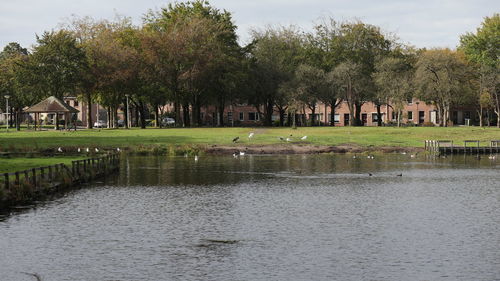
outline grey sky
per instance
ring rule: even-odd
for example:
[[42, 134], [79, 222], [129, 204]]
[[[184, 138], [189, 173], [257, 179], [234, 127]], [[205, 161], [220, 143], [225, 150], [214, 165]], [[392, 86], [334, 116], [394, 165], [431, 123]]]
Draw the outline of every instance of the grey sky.
[[[454, 48], [458, 44], [460, 35], [468, 31], [474, 31], [480, 24], [484, 17], [500, 11], [500, 0], [450, 0], [436, 1], [428, 0], [412, 1], [381, 0], [377, 1], [361, 0], [244, 0], [213, 0], [209, 2], [218, 8], [230, 11], [238, 27], [238, 33], [242, 43], [248, 42], [249, 30], [253, 28], [262, 28], [268, 25], [287, 25], [294, 24], [308, 31], [319, 17], [332, 17], [338, 20], [360, 19], [365, 22], [379, 26], [386, 32], [393, 32], [404, 42], [420, 47], [447, 47]], [[0, 48], [13, 41], [27, 47], [35, 43], [35, 34], [40, 34], [44, 31], [53, 29], [72, 15], [112, 19], [116, 13], [132, 17], [135, 23], [139, 24], [144, 13], [149, 9], [156, 9], [164, 6], [171, 1], [149, 0], [0, 0]]]

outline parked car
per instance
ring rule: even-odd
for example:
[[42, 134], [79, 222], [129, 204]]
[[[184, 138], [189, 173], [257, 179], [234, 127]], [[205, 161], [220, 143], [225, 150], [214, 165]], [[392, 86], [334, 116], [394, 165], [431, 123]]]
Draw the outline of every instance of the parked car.
[[95, 122], [94, 125], [95, 128], [105, 128], [107, 127], [107, 123], [106, 122], [102, 120], [99, 120]]
[[175, 119], [168, 117], [164, 118], [162, 120], [162, 126], [171, 126], [175, 125]]

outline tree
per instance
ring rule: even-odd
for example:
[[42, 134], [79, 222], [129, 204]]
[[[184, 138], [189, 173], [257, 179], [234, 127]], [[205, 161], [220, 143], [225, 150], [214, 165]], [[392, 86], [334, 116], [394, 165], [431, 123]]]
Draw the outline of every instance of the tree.
[[10, 96], [9, 103], [11, 117], [13, 112], [15, 116], [15, 123], [17, 130], [20, 130], [20, 120], [22, 108], [27, 105], [32, 105], [34, 96], [30, 95], [19, 79], [21, 72], [20, 66], [27, 60], [28, 55], [28, 51], [17, 43], [13, 42], [5, 46], [2, 52], [0, 52], [0, 97], [2, 108], [5, 108], [3, 96], [8, 95]]
[[[479, 74], [479, 86], [477, 90], [477, 99], [485, 99], [484, 94], [489, 93], [494, 104], [494, 110], [497, 116], [497, 127], [500, 127], [500, 57], [500, 25], [500, 14], [496, 13], [491, 17], [486, 17], [481, 25], [475, 33], [467, 33], [461, 37], [459, 49], [463, 51], [468, 60], [475, 64], [474, 67]], [[480, 119], [482, 125], [482, 107], [480, 113]], [[479, 102], [481, 107], [485, 103]]]
[[158, 12], [150, 12], [146, 19], [145, 34], [143, 40], [144, 52], [148, 63], [158, 76], [158, 81], [167, 88], [172, 95], [177, 120], [180, 120], [181, 115], [180, 110], [182, 105], [183, 112], [182, 117], [183, 125], [190, 126], [190, 108], [193, 108], [193, 119], [196, 124], [200, 123], [200, 106], [212, 101], [217, 105], [220, 125], [222, 125], [224, 108], [234, 92], [234, 82], [232, 78], [238, 77], [239, 64], [242, 57], [242, 52], [237, 42], [236, 29], [229, 12], [218, 10], [205, 1], [192, 1], [194, 2], [178, 3], [172, 4]]
[[[254, 84], [254, 90], [252, 94], [249, 98], [249, 102], [255, 106], [259, 112], [262, 105], [264, 109], [264, 125], [270, 126], [272, 122], [272, 115], [274, 111], [274, 105], [280, 110], [280, 116], [283, 116], [288, 104], [288, 98], [284, 98], [287, 94], [283, 86], [294, 78], [294, 74], [298, 66], [303, 60], [303, 38], [300, 32], [293, 27], [286, 28], [283, 27], [276, 29], [269, 28], [261, 32], [253, 31], [253, 38], [254, 43], [251, 54], [253, 61], [253, 67], [252, 71]], [[279, 123], [283, 124], [282, 119]]]
[[298, 67], [295, 73], [295, 81], [297, 98], [295, 99], [300, 101], [304, 104], [310, 109], [312, 114], [311, 125], [314, 126], [316, 125], [316, 110], [317, 104], [321, 96], [328, 90], [327, 86], [327, 82], [326, 75], [323, 70], [309, 65], [302, 64], [298, 66]]
[[361, 107], [363, 100], [360, 101], [361, 93], [369, 91], [365, 88], [370, 82], [366, 82], [367, 76], [363, 72], [361, 65], [351, 61], [341, 62], [332, 72], [331, 75], [333, 80], [337, 82], [342, 92], [342, 99], [347, 102], [350, 114], [349, 124], [350, 126], [357, 125], [358, 120], [353, 117], [356, 116], [355, 112], [359, 112], [358, 106]]
[[[22, 66], [21, 83], [26, 85], [32, 93], [41, 98], [52, 96], [62, 99], [66, 94], [76, 94], [78, 88], [82, 81], [82, 77], [86, 71], [87, 67], [87, 63], [84, 50], [78, 45], [76, 39], [71, 32], [63, 30], [58, 31], [44, 32], [41, 37], [37, 36], [37, 45], [33, 48], [33, 52]], [[56, 113], [56, 127], [59, 128], [59, 117]]]
[[[375, 64], [376, 71], [373, 75], [374, 80], [377, 87], [377, 98], [383, 101], [388, 105], [392, 105], [395, 112], [397, 112], [397, 122], [399, 127], [401, 124], [402, 111], [406, 102], [412, 98], [412, 93], [413, 67], [408, 61], [403, 58], [397, 57], [384, 57]], [[379, 115], [379, 127], [380, 125], [381, 119]]]
[[469, 67], [464, 58], [460, 53], [452, 51], [448, 49], [433, 49], [421, 53], [416, 64], [416, 71], [414, 81], [419, 99], [436, 105], [439, 115], [439, 122], [440, 126], [447, 126], [450, 119], [450, 106], [463, 104], [469, 100], [464, 100], [468, 95], [471, 90], [471, 83], [472, 76]]
[[43, 97], [54, 96], [61, 99], [66, 93], [75, 93], [77, 86], [80, 82], [81, 73], [86, 69], [85, 51], [77, 44], [76, 39], [70, 32], [62, 30], [56, 32], [44, 32], [41, 37], [37, 36], [37, 44], [34, 48], [30, 58], [30, 63], [33, 71], [32, 75], [34, 79], [33, 84], [37, 83], [36, 88]]

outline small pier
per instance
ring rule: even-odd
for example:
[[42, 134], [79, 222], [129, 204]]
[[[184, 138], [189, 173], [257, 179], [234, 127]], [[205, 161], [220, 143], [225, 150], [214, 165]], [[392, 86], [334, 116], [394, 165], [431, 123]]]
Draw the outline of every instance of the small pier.
[[478, 140], [466, 140], [461, 143], [455, 143], [450, 140], [426, 140], [424, 146], [425, 144], [425, 150], [434, 153], [447, 155], [452, 154], [500, 154], [500, 140], [494, 140], [487, 142], [482, 142]]

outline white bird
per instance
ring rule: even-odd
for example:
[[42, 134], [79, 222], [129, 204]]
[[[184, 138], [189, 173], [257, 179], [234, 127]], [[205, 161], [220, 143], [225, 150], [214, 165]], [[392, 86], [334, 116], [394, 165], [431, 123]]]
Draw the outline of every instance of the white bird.
[[200, 158], [196, 155], [194, 158], [194, 159], [196, 163], [199, 159]]
[[495, 160], [497, 158], [495, 157], [497, 156], [491, 155], [487, 158], [491, 160]]
[[184, 157], [187, 158], [188, 156], [187, 152], [186, 154], [185, 152]]
[[416, 156], [416, 154], [411, 154], [410, 156], [411, 158], [415, 158]]
[[62, 148], [60, 146], [57, 151], [61, 153], [63, 152]]
[[374, 159], [374, 156], [372, 155], [368, 155], [367, 158], [370, 159]]
[[81, 149], [79, 148], [77, 150], [79, 154], [81, 151]]
[[287, 143], [288, 142], [292, 141], [292, 139], [290, 138], [286, 138]]
[[244, 156], [245, 154], [245, 152], [240, 151], [239, 154], [240, 156]]
[[238, 154], [237, 153], [233, 153], [233, 157], [236, 158], [238, 158]]
[[119, 152], [122, 150], [118, 147], [116, 150]]
[[405, 155], [407, 154], [407, 152], [403, 152], [400, 154]]
[[87, 146], [86, 151], [88, 154], [90, 151], [90, 150]]
[[99, 151], [99, 149], [97, 148], [95, 148], [95, 152], [98, 153]]
[[356, 159], [358, 157], [355, 155], [351, 158]]
[[248, 137], [249, 139], [253, 138], [254, 134], [255, 133], [251, 132]]
[[300, 139], [302, 140], [306, 140], [307, 138], [307, 136], [304, 136]]

